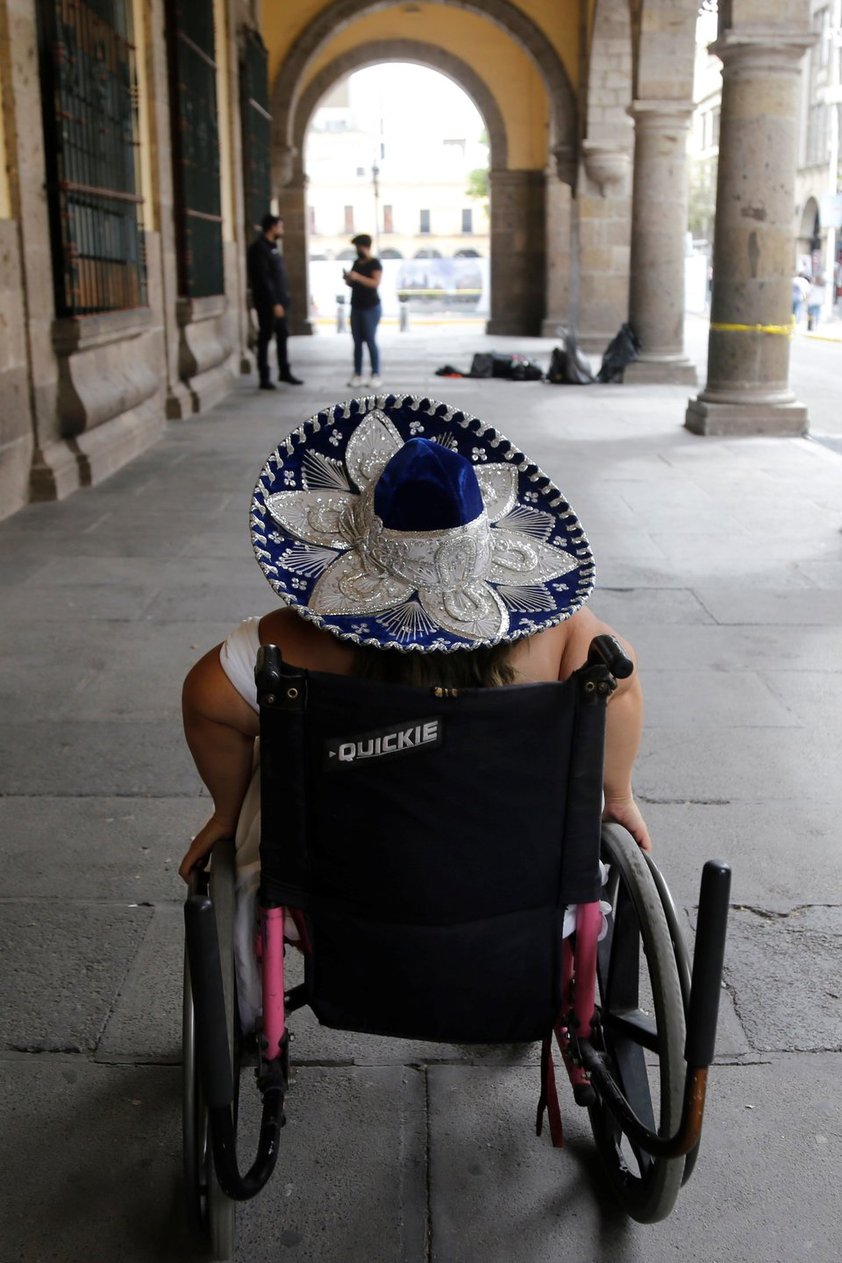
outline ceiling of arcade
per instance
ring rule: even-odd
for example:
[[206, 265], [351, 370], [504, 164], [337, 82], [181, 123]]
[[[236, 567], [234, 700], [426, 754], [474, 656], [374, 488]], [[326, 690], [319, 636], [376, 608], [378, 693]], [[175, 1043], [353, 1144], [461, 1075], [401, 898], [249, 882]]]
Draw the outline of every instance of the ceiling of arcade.
[[[472, 97], [489, 124], [493, 164], [511, 169], [543, 170], [554, 150], [561, 178], [569, 181], [581, 134], [588, 135], [598, 118], [613, 125], [634, 97], [687, 100], [691, 94], [696, 2], [690, 0], [366, 0], [263, 0], [260, 26], [268, 49], [276, 159], [289, 174], [300, 163], [303, 133], [320, 96], [349, 71], [384, 60], [412, 60], [438, 69], [456, 80]], [[614, 48], [622, 52], [613, 86], [608, 62], [614, 60]], [[594, 111], [594, 94], [602, 92], [607, 109]], [[581, 68], [590, 62], [590, 93]], [[580, 37], [586, 42], [588, 54], [580, 56]]]

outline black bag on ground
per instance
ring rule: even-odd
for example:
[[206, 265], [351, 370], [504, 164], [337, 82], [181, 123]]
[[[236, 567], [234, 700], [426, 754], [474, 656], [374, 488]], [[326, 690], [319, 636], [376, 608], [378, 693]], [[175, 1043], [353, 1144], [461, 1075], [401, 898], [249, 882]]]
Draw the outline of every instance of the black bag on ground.
[[519, 381], [543, 379], [543, 370], [526, 356], [516, 353], [511, 354], [507, 353], [489, 352], [491, 353], [478, 353], [473, 356], [470, 374], [471, 378], [486, 378], [491, 377]]
[[595, 380], [587, 363], [578, 348], [574, 336], [564, 330], [559, 330], [563, 337], [563, 345], [553, 349], [549, 368], [546, 375], [546, 380], [554, 384], [570, 384], [579, 385], [592, 384]]
[[596, 380], [602, 383], [623, 382], [625, 367], [639, 358], [641, 347], [640, 340], [628, 323], [624, 323], [618, 333], [610, 342], [603, 355], [602, 362]]

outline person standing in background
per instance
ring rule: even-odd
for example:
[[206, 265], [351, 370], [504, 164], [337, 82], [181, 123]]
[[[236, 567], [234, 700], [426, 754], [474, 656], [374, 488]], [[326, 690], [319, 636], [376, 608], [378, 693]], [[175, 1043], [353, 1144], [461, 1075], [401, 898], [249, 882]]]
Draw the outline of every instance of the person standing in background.
[[275, 390], [268, 363], [268, 348], [274, 336], [277, 342], [279, 381], [292, 385], [304, 384], [290, 370], [287, 347], [288, 339], [287, 312], [290, 300], [288, 281], [284, 260], [276, 245], [283, 235], [283, 221], [277, 216], [268, 213], [263, 219], [261, 235], [249, 246], [247, 257], [248, 276], [252, 300], [258, 319], [257, 361], [259, 377], [259, 388], [267, 390]]
[[792, 286], [792, 308], [793, 316], [796, 326], [800, 325], [802, 314], [807, 297], [811, 287], [810, 281], [801, 273], [793, 277]]
[[354, 372], [347, 385], [354, 388], [367, 384], [362, 375], [363, 347], [367, 346], [370, 360], [371, 374], [368, 385], [375, 388], [381, 386], [379, 350], [376, 341], [376, 331], [382, 312], [378, 289], [382, 273], [382, 262], [371, 254], [372, 238], [366, 234], [359, 234], [350, 241], [357, 250], [357, 258], [351, 270], [343, 272], [343, 279], [351, 290], [351, 328], [354, 350]]
[[807, 297], [808, 332], [818, 328], [822, 309], [826, 299], [826, 284], [823, 276], [817, 275], [812, 280]]

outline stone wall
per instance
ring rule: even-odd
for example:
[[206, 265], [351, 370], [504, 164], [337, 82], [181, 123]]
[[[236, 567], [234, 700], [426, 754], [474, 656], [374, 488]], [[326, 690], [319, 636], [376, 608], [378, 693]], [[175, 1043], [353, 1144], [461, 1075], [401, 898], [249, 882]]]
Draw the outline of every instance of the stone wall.
[[110, 475], [157, 440], [168, 417], [177, 418], [208, 409], [231, 389], [236, 373], [251, 366], [247, 348], [236, 34], [244, 17], [244, 0], [232, 0], [216, 11], [226, 16], [219, 36], [227, 42], [227, 106], [223, 120], [227, 135], [228, 223], [224, 245], [224, 295], [190, 302], [178, 296], [167, 58], [163, 0], [135, 5], [140, 65], [139, 69], [147, 295], [145, 308], [56, 320], [47, 193], [35, 0], [1, 0], [0, 5], [0, 76], [8, 182], [0, 211], [0, 517], [15, 511], [29, 501], [60, 498]]
[[0, 518], [7, 516], [27, 503], [29, 471], [33, 445], [26, 349], [24, 296], [21, 282], [18, 225], [14, 220], [2, 220], [0, 224]]

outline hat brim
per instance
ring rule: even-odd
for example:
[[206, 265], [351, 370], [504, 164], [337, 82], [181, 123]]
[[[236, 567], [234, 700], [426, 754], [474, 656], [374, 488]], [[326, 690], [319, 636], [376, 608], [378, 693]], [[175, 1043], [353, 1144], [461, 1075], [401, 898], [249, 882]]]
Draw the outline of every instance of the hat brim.
[[[553, 482], [500, 433], [477, 418], [439, 402], [418, 396], [387, 395], [349, 400], [315, 414], [283, 440], [263, 465], [251, 503], [251, 533], [257, 561], [277, 596], [306, 619], [353, 643], [407, 651], [450, 651], [515, 641], [565, 620], [583, 606], [594, 587], [595, 569], [591, 550], [574, 510]], [[370, 513], [374, 484], [388, 460], [406, 441], [420, 435], [455, 450], [474, 464], [494, 547], [491, 563], [481, 582], [415, 585], [378, 570], [359, 543], [361, 524]]]

